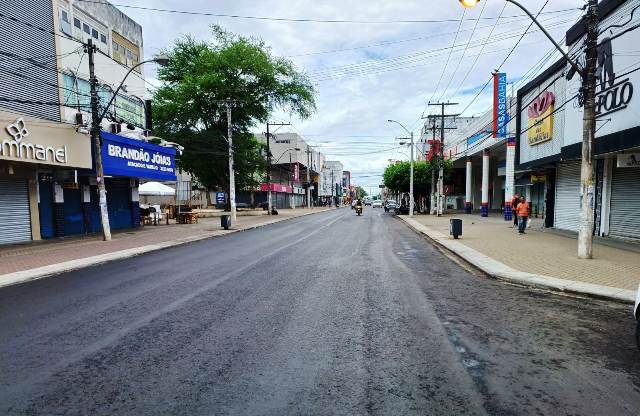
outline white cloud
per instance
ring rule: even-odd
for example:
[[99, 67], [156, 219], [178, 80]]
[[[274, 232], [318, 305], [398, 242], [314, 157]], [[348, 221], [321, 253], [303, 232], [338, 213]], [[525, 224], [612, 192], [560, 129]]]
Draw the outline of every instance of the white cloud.
[[[451, 85], [443, 99], [462, 103], [455, 111], [461, 111], [490, 76], [491, 71], [499, 65], [518, 37], [508, 38], [507, 33], [520, 34], [529, 22], [527, 18], [501, 20], [493, 35], [501, 34], [499, 42], [488, 44], [457, 95], [452, 96], [480, 50], [481, 40], [489, 35], [494, 20], [481, 20], [463, 60], [454, 74], [461, 56], [461, 51], [452, 54], [442, 79], [440, 92], [433, 94], [449, 51], [441, 51], [432, 56], [422, 52], [451, 46], [458, 21], [441, 24], [424, 23], [406, 24], [339, 24], [283, 22], [184, 15], [122, 8], [124, 12], [143, 25], [146, 55], [151, 56], [180, 36], [190, 34], [201, 39], [209, 38], [209, 26], [215, 22], [235, 33], [263, 38], [272, 47], [275, 54], [288, 56], [316, 82], [318, 111], [309, 121], [291, 120], [299, 133], [309, 133], [308, 142], [326, 145], [328, 140], [337, 143], [332, 151], [327, 150], [328, 158], [334, 153], [352, 173], [353, 181], [368, 186], [376, 186], [381, 180], [373, 175], [381, 173], [389, 158], [406, 158], [396, 151], [349, 156], [349, 150], [353, 153], [373, 152], [392, 145], [394, 136], [406, 134], [397, 126], [386, 122], [392, 117], [419, 133], [419, 118], [429, 98], [438, 99], [451, 78]], [[356, 20], [459, 19], [463, 12], [457, 0], [410, 1], [392, 2], [354, 0], [350, 1], [272, 0], [261, 1], [237, 0], [233, 1], [119, 0], [122, 4], [203, 12], [272, 17]], [[537, 32], [525, 37], [503, 68], [511, 79], [521, 77], [551, 49], [550, 43]], [[546, 10], [576, 9], [575, 11], [540, 16], [556, 39], [561, 40], [566, 30], [579, 15], [580, 0], [555, 0], [546, 6]], [[489, 87], [468, 110], [469, 115], [489, 108], [491, 96]], [[475, 24], [475, 20], [465, 20], [456, 45], [465, 45]], [[488, 0], [483, 17], [497, 16], [504, 5], [504, 1]], [[522, 15], [521, 11], [509, 3], [504, 10], [504, 16]], [[544, 4], [544, 0], [529, 0], [526, 5], [535, 12]], [[476, 19], [480, 12], [479, 8], [465, 11], [465, 19]], [[359, 48], [382, 42], [394, 42], [384, 46]], [[339, 52], [314, 54], [338, 49], [353, 49]], [[279, 114], [275, 117], [289, 119], [287, 114]], [[357, 138], [348, 136], [370, 136]]]

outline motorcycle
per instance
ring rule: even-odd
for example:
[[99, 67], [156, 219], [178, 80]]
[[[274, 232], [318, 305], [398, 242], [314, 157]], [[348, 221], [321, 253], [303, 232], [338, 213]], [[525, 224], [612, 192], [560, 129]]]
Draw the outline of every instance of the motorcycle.
[[355, 209], [358, 216], [362, 215], [363, 209], [362, 205], [356, 205]]

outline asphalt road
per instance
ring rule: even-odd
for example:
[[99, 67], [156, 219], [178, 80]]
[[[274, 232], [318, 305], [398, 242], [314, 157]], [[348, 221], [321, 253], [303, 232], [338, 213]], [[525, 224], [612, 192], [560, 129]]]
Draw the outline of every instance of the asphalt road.
[[263, 228], [209, 240], [20, 285], [0, 289], [0, 414], [17, 415], [141, 415], [312, 414], [459, 415], [463, 414], [636, 415], [640, 412], [640, 353], [635, 349], [630, 307], [601, 301], [567, 297], [513, 286], [482, 277], [459, 266], [397, 220], [369, 206], [361, 218], [347, 208], [300, 218]]

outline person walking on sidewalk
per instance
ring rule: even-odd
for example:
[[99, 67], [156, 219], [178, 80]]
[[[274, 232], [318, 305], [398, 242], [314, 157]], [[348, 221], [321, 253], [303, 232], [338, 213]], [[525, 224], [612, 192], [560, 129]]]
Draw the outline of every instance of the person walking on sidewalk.
[[520, 234], [525, 234], [525, 228], [526, 228], [529, 215], [529, 206], [524, 197], [520, 197], [520, 201], [517, 205], [516, 210], [518, 221], [518, 230]]
[[513, 228], [519, 227], [518, 226], [518, 217], [516, 212], [516, 208], [519, 202], [519, 198], [520, 198], [518, 193], [515, 193], [512, 198], [511, 201], [511, 205], [513, 220]]

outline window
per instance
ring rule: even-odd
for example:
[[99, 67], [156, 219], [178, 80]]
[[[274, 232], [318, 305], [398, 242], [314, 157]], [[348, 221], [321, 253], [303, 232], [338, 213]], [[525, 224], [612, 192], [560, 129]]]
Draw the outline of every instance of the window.
[[64, 33], [68, 35], [71, 35], [71, 26], [68, 13], [66, 10], [61, 9], [60, 12], [60, 30]]
[[105, 44], [107, 44], [107, 39], [106, 35], [102, 34], [100, 34], [100, 41]]
[[97, 30], [96, 29], [92, 29], [92, 37], [96, 39], [100, 38], [99, 37], [99, 34]]
[[79, 29], [81, 29], [81, 22], [78, 18], [74, 18], [74, 26]]
[[115, 110], [117, 114], [117, 118], [121, 119], [134, 125], [140, 127], [144, 126], [144, 107], [142, 101], [135, 98], [118, 95], [115, 100]]
[[85, 23], [83, 23], [83, 31], [88, 34], [91, 34], [91, 29], [89, 25]]
[[112, 41], [112, 48], [114, 52], [119, 52], [119, 44], [114, 41]]

